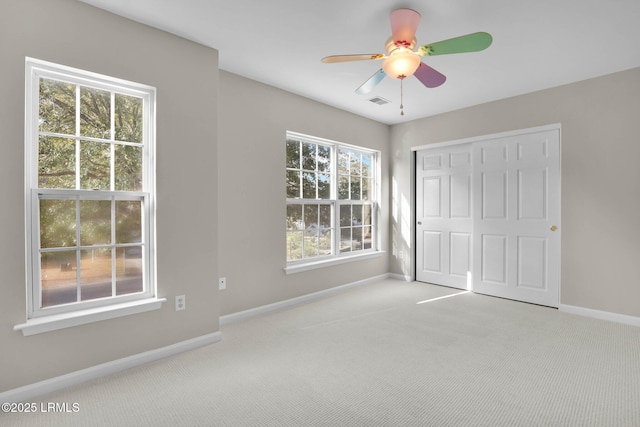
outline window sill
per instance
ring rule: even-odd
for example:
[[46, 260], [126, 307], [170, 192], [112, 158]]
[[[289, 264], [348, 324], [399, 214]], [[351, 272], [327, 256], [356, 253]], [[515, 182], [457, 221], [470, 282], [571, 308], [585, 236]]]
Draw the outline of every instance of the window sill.
[[376, 251], [374, 252], [370, 252], [354, 255], [345, 256], [333, 258], [330, 259], [290, 265], [284, 268], [286, 275], [320, 268], [356, 261], [380, 257], [385, 255], [386, 251]]
[[26, 336], [47, 332], [90, 323], [159, 309], [166, 298], [150, 298], [145, 299], [102, 307], [83, 310], [73, 312], [30, 319], [25, 323], [13, 326], [14, 331], [20, 331]]

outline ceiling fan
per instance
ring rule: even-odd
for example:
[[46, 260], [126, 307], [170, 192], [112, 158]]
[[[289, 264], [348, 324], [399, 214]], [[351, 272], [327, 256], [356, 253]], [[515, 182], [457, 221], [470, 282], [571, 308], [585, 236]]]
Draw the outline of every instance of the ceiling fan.
[[321, 59], [325, 63], [332, 63], [365, 60], [383, 60], [381, 69], [375, 73], [355, 91], [359, 94], [365, 94], [370, 92], [387, 76], [401, 80], [401, 112], [403, 116], [402, 93], [402, 80], [413, 75], [428, 88], [434, 88], [444, 84], [446, 76], [422, 62], [420, 57], [448, 54], [472, 52], [484, 50], [492, 44], [492, 36], [487, 32], [478, 32], [457, 37], [421, 46], [415, 51], [416, 44], [415, 33], [422, 17], [416, 10], [402, 8], [391, 11], [390, 16], [392, 35], [387, 41], [385, 47], [388, 53], [337, 55], [327, 56]]

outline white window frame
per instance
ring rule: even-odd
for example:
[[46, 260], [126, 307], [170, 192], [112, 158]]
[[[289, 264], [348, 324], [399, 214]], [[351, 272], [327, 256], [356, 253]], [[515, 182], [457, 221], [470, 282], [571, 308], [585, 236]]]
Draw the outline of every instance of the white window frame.
[[[284, 271], [288, 274], [348, 262], [359, 259], [382, 256], [379, 246], [380, 239], [379, 216], [381, 192], [380, 187], [380, 151], [360, 146], [339, 142], [291, 131], [286, 131], [286, 140], [290, 139], [330, 147], [331, 179], [330, 199], [286, 198], [286, 206], [309, 203], [310, 204], [327, 204], [332, 206], [332, 222], [331, 227], [332, 249], [331, 255], [322, 255], [287, 261]], [[342, 149], [372, 155], [372, 170], [373, 186], [370, 190], [372, 196], [370, 200], [338, 199], [338, 149]], [[371, 216], [372, 240], [370, 248], [340, 253], [340, 206], [345, 204], [371, 204], [372, 208]]]
[[[25, 203], [27, 310], [27, 322], [13, 327], [27, 335], [159, 308], [165, 300], [157, 297], [156, 274], [155, 219], [155, 87], [148, 86], [27, 57], [26, 61], [25, 138]], [[40, 135], [87, 141], [109, 142], [113, 140], [85, 137], [80, 137], [77, 124], [74, 136], [39, 131], [39, 82], [41, 77], [112, 92], [112, 130], [113, 126], [113, 92], [143, 98], [142, 163], [142, 191], [121, 191], [38, 188], [38, 147]], [[45, 307], [41, 307], [40, 252], [39, 200], [48, 198], [78, 200], [140, 200], [142, 204], [142, 234], [140, 243], [131, 245], [143, 247], [143, 291], [135, 293]], [[111, 243], [103, 246], [116, 249], [113, 226]], [[113, 189], [113, 151], [112, 147], [111, 184]], [[76, 246], [74, 250], [84, 250], [84, 246]]]

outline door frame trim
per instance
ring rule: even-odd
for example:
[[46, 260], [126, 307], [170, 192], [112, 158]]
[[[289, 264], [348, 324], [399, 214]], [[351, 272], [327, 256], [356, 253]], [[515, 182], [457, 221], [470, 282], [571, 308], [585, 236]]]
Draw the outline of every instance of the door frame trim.
[[430, 149], [441, 148], [449, 146], [469, 143], [499, 138], [514, 136], [525, 134], [541, 132], [551, 130], [561, 130], [561, 126], [560, 122], [555, 124], [545, 125], [521, 129], [495, 133], [459, 139], [421, 145], [411, 147], [411, 152], [420, 151], [426, 149]]

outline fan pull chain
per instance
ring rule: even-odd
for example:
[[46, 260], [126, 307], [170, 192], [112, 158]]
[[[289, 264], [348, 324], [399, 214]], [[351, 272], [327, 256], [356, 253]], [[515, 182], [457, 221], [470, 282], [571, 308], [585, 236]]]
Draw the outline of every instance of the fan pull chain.
[[400, 107], [402, 117], [404, 115], [403, 106], [403, 80], [405, 79], [400, 79], [401, 89], [401, 100]]

